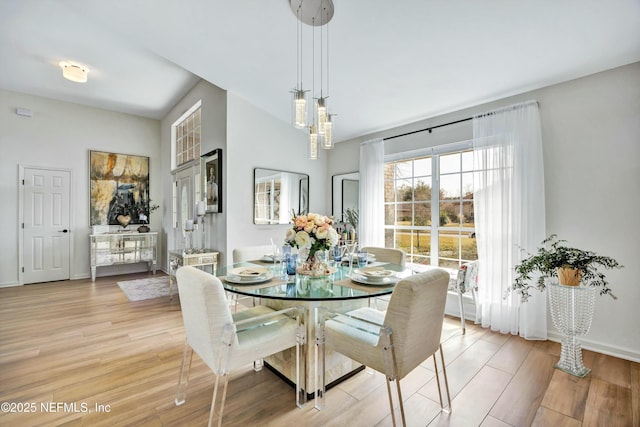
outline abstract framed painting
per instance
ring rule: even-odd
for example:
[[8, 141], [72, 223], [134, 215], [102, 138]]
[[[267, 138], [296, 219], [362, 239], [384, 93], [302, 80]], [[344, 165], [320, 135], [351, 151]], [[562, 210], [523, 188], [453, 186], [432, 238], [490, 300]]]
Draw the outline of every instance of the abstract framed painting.
[[149, 216], [149, 157], [90, 150], [90, 225], [120, 225], [125, 228], [130, 224], [147, 224]]

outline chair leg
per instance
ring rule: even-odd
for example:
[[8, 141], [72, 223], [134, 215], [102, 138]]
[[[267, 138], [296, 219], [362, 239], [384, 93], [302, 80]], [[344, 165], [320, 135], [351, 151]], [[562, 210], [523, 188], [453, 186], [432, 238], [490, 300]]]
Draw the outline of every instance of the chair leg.
[[183, 352], [183, 356], [179, 375], [179, 379], [178, 386], [175, 398], [175, 403], [177, 406], [181, 405], [185, 402], [186, 398], [186, 390], [188, 385], [189, 377], [193, 354], [193, 350], [189, 344], [185, 340], [185, 346]]
[[434, 369], [435, 371], [439, 397], [441, 408], [443, 411], [448, 413], [451, 412], [451, 404], [450, 395], [447, 376], [446, 369], [443, 352], [441, 344], [440, 343], [439, 349], [441, 357], [442, 368], [443, 372], [448, 406], [445, 407], [443, 403], [441, 386], [439, 376], [435, 352], [432, 356], [434, 364]]
[[219, 419], [218, 423], [218, 427], [221, 427], [222, 425], [223, 416], [226, 399], [227, 390], [228, 386], [228, 375], [225, 374], [224, 377], [223, 393], [221, 401]]
[[392, 396], [392, 394], [389, 377], [385, 375], [386, 385], [388, 394], [388, 398], [393, 427], [396, 427], [396, 420], [394, 406]]
[[401, 413], [402, 423], [403, 426], [406, 426], [406, 422], [404, 409], [403, 400], [401, 392], [400, 378], [396, 378], [395, 382], [396, 382], [397, 391], [398, 395], [398, 399]]
[[477, 324], [481, 323], [479, 321], [479, 316], [477, 315], [478, 311], [477, 298], [477, 290], [476, 288], [472, 288], [471, 292], [475, 310], [476, 310], [475, 323]]
[[392, 380], [386, 375], [385, 376], [386, 382], [391, 415], [392, 419], [392, 423], [394, 427], [396, 426], [396, 414], [395, 407], [393, 401], [391, 381], [393, 381], [396, 383], [397, 398], [398, 402], [398, 406], [400, 410], [400, 420], [402, 426], [406, 426], [406, 422], [404, 409], [403, 400], [401, 392], [401, 387], [399, 378]]
[[225, 292], [226, 298], [227, 296], [228, 305], [231, 306], [233, 305], [233, 313], [237, 313], [238, 299], [238, 294], [236, 294], [229, 292]]
[[307, 344], [306, 324], [299, 324], [297, 328], [296, 337], [296, 405], [301, 408], [306, 403], [307, 399], [306, 368]]
[[[219, 385], [220, 376], [216, 375], [214, 386], [213, 396], [212, 398], [210, 412], [209, 416], [208, 427], [212, 426], [213, 419], [215, 412], [215, 407]], [[228, 375], [223, 374], [223, 392], [221, 400], [221, 406], [218, 421], [218, 427], [220, 427], [222, 424], [223, 415], [228, 383]]]
[[460, 317], [461, 321], [462, 333], [463, 335], [466, 334], [465, 318], [463, 300], [463, 295], [459, 288], [458, 287], [459, 303]]
[[[324, 321], [323, 319], [316, 323], [315, 352], [315, 390], [314, 407], [319, 410], [325, 409], [325, 394], [326, 390], [325, 385], [325, 340]], [[316, 314], [317, 318], [320, 314]]]

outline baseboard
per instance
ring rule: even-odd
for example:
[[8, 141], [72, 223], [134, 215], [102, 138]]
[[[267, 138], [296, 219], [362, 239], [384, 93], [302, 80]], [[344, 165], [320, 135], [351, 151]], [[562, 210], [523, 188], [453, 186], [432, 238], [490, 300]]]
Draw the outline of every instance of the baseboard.
[[22, 286], [22, 284], [18, 282], [6, 282], [4, 283], [0, 283], [0, 288]]
[[[635, 362], [640, 363], [640, 354], [631, 349], [622, 347], [605, 344], [601, 342], [588, 339], [588, 337], [580, 337], [579, 340], [583, 349], [592, 351]], [[561, 342], [564, 336], [554, 329], [548, 331], [548, 340], [556, 342]]]
[[[622, 359], [640, 363], [640, 354], [632, 349], [610, 345], [597, 341], [591, 340], [587, 337], [580, 337], [582, 348]], [[454, 317], [460, 318], [459, 307], [458, 294], [454, 292], [449, 292], [447, 296], [447, 301], [445, 310], [445, 314]], [[471, 297], [467, 297], [467, 295], [463, 295], [465, 316], [466, 322], [473, 323], [475, 319], [475, 306], [472, 301]], [[551, 326], [553, 328], [547, 331], [548, 340], [556, 342], [561, 342], [564, 336]]]
[[[459, 297], [458, 293], [453, 291], [449, 291], [447, 295], [447, 299], [445, 309], [445, 314], [454, 317], [460, 317], [459, 306]], [[465, 313], [465, 317], [466, 321], [474, 322], [476, 314], [475, 311], [475, 305], [471, 296], [463, 293], [463, 308]]]

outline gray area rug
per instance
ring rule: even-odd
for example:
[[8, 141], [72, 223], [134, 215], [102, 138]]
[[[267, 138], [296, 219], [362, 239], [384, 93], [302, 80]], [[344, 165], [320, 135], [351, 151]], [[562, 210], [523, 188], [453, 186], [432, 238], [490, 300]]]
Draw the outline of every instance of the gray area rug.
[[130, 301], [138, 301], [152, 299], [169, 295], [169, 276], [163, 276], [161, 277], [157, 277], [117, 282], [118, 285]]

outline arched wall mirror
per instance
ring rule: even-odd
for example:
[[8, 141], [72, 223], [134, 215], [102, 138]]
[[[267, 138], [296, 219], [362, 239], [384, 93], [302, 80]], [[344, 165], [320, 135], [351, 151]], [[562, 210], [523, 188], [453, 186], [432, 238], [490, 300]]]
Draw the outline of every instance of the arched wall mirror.
[[332, 176], [332, 214], [335, 219], [341, 221], [345, 221], [344, 212], [349, 208], [358, 210], [359, 206], [359, 172], [351, 172], [353, 173], [337, 174]]
[[290, 222], [292, 212], [308, 212], [309, 202], [309, 175], [278, 170], [254, 168], [254, 224], [286, 224]]

